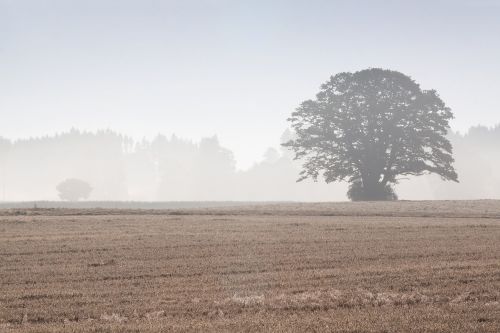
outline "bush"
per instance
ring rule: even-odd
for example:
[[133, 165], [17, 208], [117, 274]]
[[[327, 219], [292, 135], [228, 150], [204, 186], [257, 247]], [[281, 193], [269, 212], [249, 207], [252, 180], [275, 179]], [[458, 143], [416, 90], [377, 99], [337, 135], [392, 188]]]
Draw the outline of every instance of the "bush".
[[353, 201], [389, 201], [398, 200], [397, 195], [394, 190], [390, 185], [381, 186], [375, 186], [371, 188], [364, 188], [362, 181], [356, 181], [351, 184], [347, 193], [349, 199]]
[[73, 201], [77, 201], [81, 199], [87, 199], [92, 191], [92, 187], [86, 182], [82, 180], [76, 179], [67, 179], [56, 186], [56, 188], [59, 193], [60, 199], [64, 200]]

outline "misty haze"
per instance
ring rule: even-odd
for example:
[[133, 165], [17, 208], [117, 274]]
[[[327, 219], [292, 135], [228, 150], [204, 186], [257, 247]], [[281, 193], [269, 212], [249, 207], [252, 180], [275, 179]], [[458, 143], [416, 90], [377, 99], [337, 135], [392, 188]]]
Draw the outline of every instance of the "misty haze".
[[[55, 186], [66, 179], [75, 178], [88, 182], [93, 189], [87, 200], [98, 201], [267, 201], [346, 201], [346, 182], [327, 184], [320, 180], [316, 182], [310, 180], [298, 183], [301, 161], [293, 161], [293, 155], [286, 147], [274, 146], [262, 152], [262, 158], [249, 167], [238, 170], [233, 152], [222, 145], [216, 136], [204, 138], [198, 141], [172, 136], [159, 135], [150, 140], [136, 140], [123, 134], [109, 130], [94, 132], [71, 130], [60, 134], [36, 138], [13, 140], [4, 139], [0, 141], [2, 201], [60, 200]], [[500, 176], [497, 171], [500, 167], [500, 127], [475, 126], [469, 129], [466, 133], [450, 132], [448, 137], [454, 148], [455, 167], [459, 176], [459, 183], [441, 182], [438, 176], [432, 175], [401, 180], [396, 189], [400, 199], [414, 200], [437, 199], [500, 199]], [[293, 136], [289, 129], [276, 134], [284, 142]]]
[[489, 332], [500, 333], [500, 101], [497, 97], [500, 84], [500, 2], [495, 0], [349, 1], [327, 0], [0, 0], [0, 332]]

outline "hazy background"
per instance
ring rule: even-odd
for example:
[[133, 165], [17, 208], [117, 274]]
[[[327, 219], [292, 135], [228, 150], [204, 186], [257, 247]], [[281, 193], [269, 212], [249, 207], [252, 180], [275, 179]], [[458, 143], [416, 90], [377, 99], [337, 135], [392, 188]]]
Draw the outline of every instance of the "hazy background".
[[401, 198], [500, 198], [499, 168], [500, 129], [470, 128], [479, 124], [492, 128], [500, 122], [498, 91], [500, 84], [500, 2], [475, 0], [368, 1], [190, 0], [176, 1], [84, 0], [0, 0], [0, 138], [1, 200], [57, 199], [55, 187], [63, 178], [76, 177], [88, 181], [93, 187], [92, 200], [345, 200], [346, 185], [294, 184], [299, 168], [279, 146], [288, 116], [301, 101], [314, 97], [319, 87], [331, 74], [373, 67], [389, 68], [410, 75], [426, 89], [436, 89], [455, 114], [450, 138], [455, 145], [460, 184], [441, 183], [437, 177], [404, 182], [398, 189]]
[[[0, 140], [0, 201], [43, 200], [58, 200], [56, 185], [67, 178], [85, 179], [93, 188], [89, 200], [178, 201], [318, 201], [346, 200], [346, 183], [333, 183], [329, 185], [308, 181], [296, 183], [301, 164], [293, 160], [290, 152], [279, 147], [270, 147], [263, 155], [263, 160], [244, 170], [237, 170], [233, 152], [222, 146], [216, 136], [204, 138], [197, 143], [174, 136], [168, 137], [159, 135], [151, 140], [135, 141], [131, 138], [112, 131], [84, 132], [73, 130], [54, 136], [16, 141]], [[456, 167], [461, 183], [442, 182], [438, 176], [428, 176], [402, 181], [396, 188], [401, 199], [471, 199], [500, 198], [500, 151], [497, 146], [500, 141], [500, 125], [492, 129], [484, 127], [474, 127], [466, 134], [450, 133], [449, 137], [455, 149]], [[283, 141], [289, 140], [292, 133], [286, 131], [280, 136]]]

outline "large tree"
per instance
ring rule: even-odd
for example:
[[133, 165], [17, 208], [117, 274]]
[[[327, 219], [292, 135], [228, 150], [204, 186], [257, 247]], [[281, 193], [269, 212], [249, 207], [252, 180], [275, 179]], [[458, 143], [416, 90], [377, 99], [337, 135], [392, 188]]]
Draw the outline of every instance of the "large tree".
[[392, 187], [400, 177], [430, 173], [439, 174], [443, 180], [457, 181], [457, 174], [453, 167], [452, 147], [446, 136], [453, 114], [434, 90], [422, 90], [418, 84], [409, 77], [399, 72], [380, 69], [368, 69], [353, 73], [341, 73], [331, 77], [322, 87], [315, 100], [303, 101], [289, 119], [297, 137], [283, 144], [295, 151], [295, 159], [304, 159], [303, 169], [300, 174], [299, 181], [308, 178], [316, 180], [321, 174], [327, 183], [338, 181], [347, 181], [351, 184], [347, 195], [353, 200], [388, 200], [397, 198]]

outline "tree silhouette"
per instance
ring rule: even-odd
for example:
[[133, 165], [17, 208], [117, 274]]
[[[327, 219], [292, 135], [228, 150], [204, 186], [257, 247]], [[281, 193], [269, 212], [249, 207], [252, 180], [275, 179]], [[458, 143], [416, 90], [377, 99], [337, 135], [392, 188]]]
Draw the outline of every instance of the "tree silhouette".
[[60, 199], [64, 200], [73, 201], [77, 201], [80, 199], [87, 199], [92, 191], [92, 187], [86, 182], [82, 180], [76, 179], [67, 179], [59, 184], [58, 184], [56, 188], [59, 193]]
[[453, 114], [434, 90], [422, 90], [417, 83], [407, 76], [398, 72], [380, 69], [368, 69], [353, 73], [341, 73], [331, 77], [322, 87], [315, 100], [304, 101], [296, 110], [289, 119], [297, 137], [283, 144], [295, 151], [295, 159], [305, 159], [299, 180], [310, 178], [316, 180], [321, 174], [327, 183], [338, 181], [348, 181], [350, 185], [348, 195], [351, 200], [389, 200], [397, 198], [391, 185], [398, 183], [398, 176], [419, 175], [427, 173], [436, 173], [444, 180], [458, 181], [456, 172], [453, 167], [452, 147], [446, 136]]

